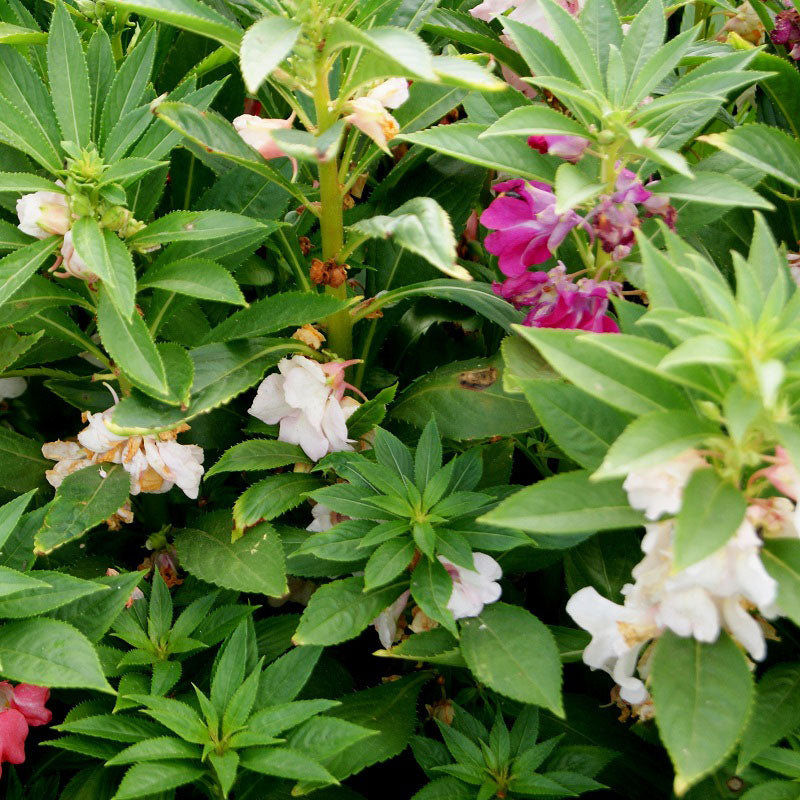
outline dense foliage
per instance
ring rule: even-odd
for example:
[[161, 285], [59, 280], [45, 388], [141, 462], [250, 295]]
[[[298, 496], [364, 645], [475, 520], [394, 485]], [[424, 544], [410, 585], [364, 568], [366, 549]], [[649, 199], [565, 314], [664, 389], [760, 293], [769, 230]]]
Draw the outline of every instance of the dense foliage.
[[573, 797], [798, 800], [800, 794], [800, 264], [800, 6], [796, 0], [482, 0], [0, 0], [0, 764], [0, 789], [7, 800], [277, 800], [312, 793], [321, 800], [475, 800]]

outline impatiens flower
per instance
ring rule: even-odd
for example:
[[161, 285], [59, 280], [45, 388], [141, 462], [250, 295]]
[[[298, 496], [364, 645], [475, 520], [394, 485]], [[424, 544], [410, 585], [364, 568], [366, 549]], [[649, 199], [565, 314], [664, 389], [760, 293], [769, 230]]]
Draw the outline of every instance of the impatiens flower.
[[800, 286], [800, 253], [796, 252], [787, 252], [787, 260], [791, 276], [794, 282], [797, 286]]
[[22, 232], [40, 239], [53, 235], [65, 235], [71, 226], [71, 216], [66, 195], [56, 192], [38, 191], [21, 196], [16, 203], [16, 210], [19, 221], [18, 227]]
[[[493, 20], [508, 10], [513, 9], [508, 17], [538, 30], [549, 38], [553, 38], [552, 30], [544, 15], [541, 5], [540, 0], [482, 0], [484, 1], [470, 10], [471, 15], [486, 22]], [[583, 0], [558, 0], [559, 4], [571, 14], [577, 15], [583, 5]]]
[[386, 649], [390, 648], [399, 635], [402, 631], [398, 629], [398, 622], [404, 611], [410, 596], [410, 591], [405, 591], [398, 599], [376, 617], [370, 624], [375, 628], [382, 646]]
[[355, 126], [374, 141], [382, 149], [389, 153], [387, 144], [399, 133], [399, 123], [386, 109], [399, 107], [409, 98], [408, 83], [404, 78], [393, 78], [383, 82], [371, 90], [364, 96], [353, 99], [349, 104], [352, 113], [345, 117], [345, 121]]
[[[57, 461], [56, 465], [45, 473], [49, 483], [57, 488], [66, 476], [91, 465], [103, 463], [121, 464], [130, 477], [131, 494], [148, 493], [164, 493], [176, 485], [190, 498], [197, 499], [203, 468], [204, 453], [200, 446], [179, 444], [176, 440], [177, 434], [189, 429], [186, 425], [155, 435], [125, 437], [112, 433], [107, 426], [116, 405], [116, 395], [115, 404], [101, 413], [85, 413], [84, 418], [89, 425], [77, 435], [78, 442], [60, 441], [46, 443], [41, 447], [44, 457]], [[124, 508], [117, 512], [123, 520], [127, 516]]]
[[278, 440], [300, 445], [309, 458], [316, 461], [331, 452], [353, 449], [348, 436], [346, 421], [359, 405], [354, 399], [344, 397], [344, 393], [350, 386], [344, 382], [344, 369], [354, 362], [331, 362], [321, 365], [303, 356], [296, 356], [279, 361], [278, 372], [269, 375], [259, 387], [248, 413], [268, 424], [280, 424]]
[[800, 60], [800, 12], [794, 8], [777, 13], [775, 20], [775, 26], [770, 35], [773, 43], [785, 46], [789, 51], [790, 57], [796, 60]]
[[796, 502], [800, 499], [800, 473], [792, 462], [787, 451], [779, 445], [775, 449], [775, 462], [761, 472], [775, 487], [779, 491]]
[[393, 109], [397, 108], [408, 100], [409, 96], [408, 80], [398, 77], [386, 80], [368, 92], [367, 97], [373, 100], [380, 102], [384, 107]]
[[606, 671], [621, 688], [620, 695], [622, 699], [633, 705], [644, 702], [648, 696], [644, 683], [634, 675], [640, 653], [644, 645], [659, 632], [649, 611], [645, 609], [630, 608], [614, 603], [602, 596], [592, 587], [585, 587], [573, 595], [567, 603], [566, 611], [579, 626], [589, 632], [593, 638], [583, 653], [583, 660], [589, 667]]
[[496, 602], [501, 596], [501, 587], [497, 582], [502, 576], [502, 570], [499, 564], [491, 557], [483, 553], [475, 552], [473, 558], [475, 569], [471, 570], [453, 563], [441, 555], [437, 557], [445, 568], [453, 581], [453, 590], [446, 607], [453, 613], [455, 619], [474, 617], [480, 614], [486, 604]]
[[[728, 32], [732, 32], [754, 45], [758, 45], [763, 42], [765, 31], [764, 25], [751, 3], [746, 0], [733, 12], [723, 12], [729, 17], [716, 39], [720, 41], [726, 41]], [[776, 16], [776, 31], [778, 21]]]
[[[7, 708], [0, 711], [0, 764], [7, 763], [18, 765], [25, 761], [25, 742], [28, 732], [28, 725], [23, 714], [13, 708]], [[0, 776], [3, 771], [0, 767]]]
[[492, 285], [493, 291], [511, 302], [518, 308], [530, 308], [523, 324], [528, 326], [553, 328], [578, 329], [595, 332], [620, 332], [616, 322], [607, 315], [610, 294], [620, 292], [621, 286], [616, 282], [585, 279], [573, 283], [566, 274], [566, 267], [560, 263], [548, 272], [527, 272]]
[[[63, 243], [60, 252], [60, 258], [51, 269], [55, 277], [63, 278], [74, 277], [85, 281], [92, 284], [98, 280], [98, 276], [94, 274], [85, 262], [77, 255], [73, 244], [72, 231], [70, 230], [65, 233]], [[62, 269], [62, 272], [55, 271], [60, 265]]]
[[294, 121], [294, 113], [287, 119], [264, 118], [249, 114], [243, 114], [233, 119], [233, 126], [245, 142], [260, 153], [262, 157], [268, 160], [285, 157], [292, 163], [294, 175], [296, 175], [298, 166], [295, 158], [287, 155], [275, 139], [272, 132], [276, 130], [291, 129]]
[[630, 505], [637, 509], [644, 511], [646, 517], [651, 520], [656, 520], [664, 514], [676, 514], [681, 508], [683, 491], [692, 473], [697, 469], [707, 467], [708, 463], [692, 448], [666, 462], [647, 468], [630, 472], [622, 486], [627, 493]]
[[52, 718], [52, 712], [44, 706], [50, 696], [50, 690], [46, 687], [22, 683], [14, 687], [7, 681], [1, 681], [0, 686], [0, 706], [16, 710], [23, 715], [28, 726], [35, 727], [48, 724]]
[[542, 182], [515, 179], [497, 184], [493, 187], [493, 191], [500, 193], [481, 215], [481, 224], [495, 231], [486, 236], [484, 244], [489, 252], [498, 256], [500, 271], [511, 277], [522, 275], [528, 267], [548, 260], [573, 228], [585, 222], [572, 210], [556, 215], [555, 208], [556, 198], [550, 187]]
[[16, 398], [24, 393], [27, 387], [27, 383], [25, 379], [20, 377], [11, 377], [9, 378], [0, 378], [0, 400]]
[[305, 529], [311, 532], [323, 532], [328, 530], [340, 522], [349, 518], [334, 511], [321, 503], [317, 503], [311, 509], [313, 520]]
[[546, 135], [542, 136], [529, 136], [527, 145], [543, 154], [548, 154], [562, 158], [573, 163], [577, 163], [590, 143], [587, 139], [578, 136], [560, 135]]

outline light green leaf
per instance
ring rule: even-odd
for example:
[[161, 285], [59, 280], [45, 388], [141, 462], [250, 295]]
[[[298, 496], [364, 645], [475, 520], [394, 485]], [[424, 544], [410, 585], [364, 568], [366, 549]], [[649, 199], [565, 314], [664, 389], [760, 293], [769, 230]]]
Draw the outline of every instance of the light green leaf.
[[261, 520], [271, 520], [303, 502], [305, 494], [323, 485], [319, 477], [305, 473], [288, 472], [283, 474], [272, 475], [250, 486], [237, 500], [233, 508], [233, 515], [237, 528], [243, 529]]
[[206, 478], [220, 472], [258, 471], [272, 469], [297, 463], [310, 463], [308, 458], [299, 446], [285, 442], [269, 439], [254, 439], [238, 443], [226, 451], [213, 467], [206, 472]]
[[72, 142], [80, 147], [86, 146], [91, 138], [92, 111], [88, 72], [80, 38], [73, 22], [63, 3], [57, 2], [52, 18], [47, 46], [48, 75], [53, 103], [64, 140]]
[[422, 257], [446, 275], [462, 280], [472, 280], [471, 274], [457, 263], [456, 240], [448, 213], [431, 197], [415, 197], [403, 204], [388, 215], [382, 215], [364, 219], [348, 228], [369, 238], [391, 239], [393, 243]]
[[519, 528], [529, 533], [559, 535], [585, 533], [634, 527], [643, 524], [642, 513], [630, 507], [620, 480], [597, 482], [591, 481], [588, 471], [578, 471], [558, 474], [523, 489], [502, 502], [478, 521], [501, 527]]
[[134, 312], [134, 300], [136, 288], [136, 280], [133, 262], [128, 249], [115, 233], [106, 228], [101, 228], [95, 219], [87, 216], [79, 219], [75, 222], [72, 229], [74, 246], [77, 254], [102, 281], [109, 298], [122, 318], [130, 318]]
[[266, 16], [254, 23], [245, 33], [241, 43], [240, 56], [240, 65], [245, 84], [249, 92], [255, 94], [263, 82], [291, 51], [301, 31], [301, 25], [296, 21], [279, 16]]
[[88, 640], [72, 626], [57, 620], [40, 618], [7, 623], [0, 630], [0, 662], [3, 676], [14, 681], [55, 688], [87, 688], [110, 693], [114, 692], [105, 679], [96, 652]]
[[139, 289], [161, 289], [204, 299], [238, 305], [247, 305], [236, 281], [225, 268], [211, 260], [198, 258], [188, 258], [152, 267], [139, 281]]
[[39, 488], [44, 482], [44, 472], [53, 466], [52, 462], [44, 459], [41, 453], [41, 443], [28, 438], [6, 428], [0, 426], [0, 486], [13, 492], [20, 493]]
[[136, 764], [127, 771], [113, 800], [129, 800], [161, 793], [195, 781], [202, 777], [205, 772], [203, 768], [191, 763], [176, 761], [167, 762], [151, 762]]
[[6, 192], [25, 193], [41, 191], [64, 194], [64, 189], [50, 180], [30, 173], [18, 172], [0, 172], [0, 192]]
[[411, 590], [414, 600], [428, 617], [435, 620], [445, 627], [453, 636], [457, 635], [457, 628], [452, 611], [447, 607], [454, 590], [453, 580], [439, 560], [433, 557], [432, 553], [422, 558], [411, 574]]
[[480, 139], [503, 136], [558, 135], [580, 136], [588, 139], [590, 135], [585, 127], [575, 120], [553, 109], [543, 105], [530, 105], [514, 109], [494, 123], [479, 136]]
[[564, 716], [561, 694], [561, 663], [555, 641], [547, 627], [529, 612], [520, 607], [498, 602], [485, 607], [479, 616], [462, 621], [461, 629], [461, 652], [468, 666], [478, 680], [498, 692], [517, 701], [545, 707], [558, 716]]
[[657, 641], [651, 664], [650, 686], [656, 713], [656, 722], [663, 742], [675, 767], [675, 791], [679, 795], [719, 765], [731, 751], [741, 735], [748, 717], [753, 697], [753, 680], [745, 656], [728, 635], [723, 631], [715, 643], [706, 645], [691, 638], [683, 638], [667, 631]]
[[566, 162], [557, 167], [555, 179], [555, 190], [556, 200], [555, 213], [561, 214], [574, 208], [579, 205], [588, 201], [598, 195], [604, 188], [602, 184], [594, 183], [579, 169], [575, 165]]
[[786, 539], [769, 539], [764, 542], [762, 550], [762, 560], [767, 571], [778, 584], [778, 595], [777, 602], [782, 612], [796, 624], [800, 624], [800, 541]]
[[27, 28], [4, 22], [0, 22], [0, 44], [42, 44], [47, 41], [47, 34], [38, 30]]
[[27, 281], [33, 274], [57, 248], [60, 242], [59, 237], [53, 236], [30, 244], [15, 251], [0, 259], [0, 305], [6, 303]]
[[251, 592], [278, 597], [287, 591], [282, 547], [273, 527], [268, 523], [260, 523], [232, 543], [230, 530], [204, 530], [187, 528], [176, 535], [175, 542], [183, 567], [191, 574], [209, 583], [242, 592]]
[[680, 175], [674, 175], [664, 178], [657, 183], [649, 186], [650, 191], [668, 196], [672, 200], [682, 200], [710, 205], [730, 207], [760, 208], [770, 210], [775, 207], [758, 193], [739, 181], [725, 174], [705, 172], [695, 172], [693, 179]]

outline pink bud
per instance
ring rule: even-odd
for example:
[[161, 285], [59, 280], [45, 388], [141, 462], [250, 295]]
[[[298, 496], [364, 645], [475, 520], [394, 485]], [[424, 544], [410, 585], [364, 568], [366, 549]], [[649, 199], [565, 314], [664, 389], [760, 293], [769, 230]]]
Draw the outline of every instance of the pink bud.
[[267, 160], [284, 157], [288, 157], [293, 165], [295, 176], [297, 172], [297, 163], [295, 159], [287, 155], [273, 137], [272, 132], [276, 130], [286, 130], [292, 128], [294, 120], [294, 113], [287, 119], [264, 118], [244, 113], [233, 120], [233, 126], [245, 142], [260, 153]]
[[20, 221], [18, 228], [23, 232], [42, 240], [51, 235], [64, 235], [71, 226], [71, 219], [66, 196], [57, 192], [39, 191], [24, 195], [17, 200], [16, 207], [17, 214]]

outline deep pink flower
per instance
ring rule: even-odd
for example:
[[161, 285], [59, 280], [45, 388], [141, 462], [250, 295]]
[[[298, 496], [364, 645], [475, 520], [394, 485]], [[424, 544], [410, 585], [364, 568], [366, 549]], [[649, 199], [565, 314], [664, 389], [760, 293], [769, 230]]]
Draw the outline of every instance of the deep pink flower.
[[52, 712], [46, 708], [45, 704], [50, 696], [50, 690], [44, 687], [27, 684], [19, 684], [15, 687], [7, 681], [1, 681], [0, 686], [0, 706], [20, 712], [24, 717], [28, 725], [36, 727], [47, 724], [52, 720]]
[[645, 216], [661, 216], [670, 229], [675, 230], [675, 225], [677, 217], [677, 210], [672, 206], [668, 197], [664, 195], [653, 194], [641, 204], [646, 210]]
[[639, 204], [644, 203], [650, 199], [652, 193], [645, 188], [634, 172], [626, 168], [622, 168], [619, 173], [616, 180], [616, 191], [612, 196], [612, 200], [617, 203], [628, 203]]
[[800, 60], [800, 12], [794, 8], [777, 13], [775, 20], [775, 26], [770, 35], [773, 43], [783, 45], [789, 50], [789, 56], [796, 60]]
[[555, 196], [548, 185], [540, 182], [516, 179], [497, 184], [492, 189], [500, 193], [481, 215], [481, 223], [486, 227], [495, 231], [485, 238], [484, 245], [489, 252], [498, 256], [500, 271], [509, 276], [518, 276], [524, 273], [528, 267], [548, 260], [574, 227], [585, 222], [572, 210], [559, 215], [555, 211]]
[[[0, 713], [0, 764], [5, 762], [13, 764], [22, 764], [25, 760], [25, 742], [28, 732], [28, 724], [24, 715], [18, 710], [11, 708], [5, 708]], [[0, 776], [2, 771], [0, 766]]]
[[631, 252], [635, 238], [635, 229], [639, 227], [640, 223], [636, 206], [631, 203], [615, 203], [610, 197], [605, 197], [592, 213], [593, 229], [599, 240], [604, 251], [611, 254], [615, 262], [624, 258]]
[[587, 139], [578, 136], [562, 135], [551, 135], [537, 136], [528, 137], [528, 145], [542, 154], [548, 154], [562, 158], [573, 163], [579, 160], [590, 143]]
[[507, 278], [504, 282], [493, 282], [492, 287], [495, 294], [510, 302], [518, 309], [534, 305], [539, 299], [543, 291], [550, 290], [554, 292], [551, 274], [557, 267], [549, 273], [544, 271], [527, 271], [521, 275]]

